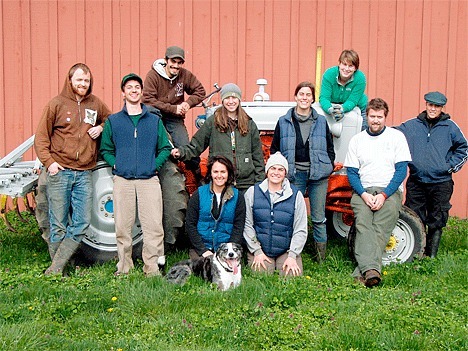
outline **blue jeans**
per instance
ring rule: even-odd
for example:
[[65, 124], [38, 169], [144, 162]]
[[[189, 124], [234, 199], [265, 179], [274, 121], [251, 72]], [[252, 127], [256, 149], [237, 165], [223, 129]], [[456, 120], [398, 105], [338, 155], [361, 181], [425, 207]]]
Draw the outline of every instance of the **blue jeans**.
[[295, 180], [292, 182], [304, 195], [307, 189], [309, 199], [311, 216], [313, 227], [313, 237], [315, 242], [322, 243], [327, 242], [325, 207], [328, 184], [328, 178], [326, 179], [315, 181], [309, 179], [309, 172], [300, 171], [296, 171], [295, 176]]
[[54, 175], [47, 174], [47, 193], [49, 205], [50, 231], [50, 242], [60, 242], [65, 238], [70, 238], [77, 242], [81, 242], [90, 224], [93, 199], [92, 198], [93, 185], [92, 184], [92, 175], [91, 171], [79, 171], [66, 169]]

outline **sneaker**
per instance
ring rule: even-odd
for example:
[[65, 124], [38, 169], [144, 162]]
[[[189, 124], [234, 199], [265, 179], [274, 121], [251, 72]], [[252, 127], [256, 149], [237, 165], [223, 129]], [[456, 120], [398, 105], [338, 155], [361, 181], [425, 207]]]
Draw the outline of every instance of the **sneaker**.
[[367, 271], [366, 271], [364, 275], [365, 277], [365, 286], [367, 287], [371, 287], [376, 286], [380, 283], [381, 279], [381, 275], [380, 274], [377, 270], [372, 269]]

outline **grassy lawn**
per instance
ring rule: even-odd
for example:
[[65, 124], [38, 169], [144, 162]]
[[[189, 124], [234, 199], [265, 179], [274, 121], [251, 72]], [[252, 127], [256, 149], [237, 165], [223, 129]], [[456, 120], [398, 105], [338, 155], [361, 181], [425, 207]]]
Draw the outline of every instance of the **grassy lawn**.
[[[145, 279], [141, 271], [141, 262], [134, 272], [125, 277], [114, 278], [115, 262], [93, 267], [77, 267], [67, 278], [42, 276], [50, 262], [46, 246], [41, 238], [34, 218], [25, 214], [29, 223], [22, 223], [10, 212], [9, 217], [19, 233], [10, 233], [0, 222], [0, 350], [74, 350], [78, 351], [183, 350], [445, 350], [467, 350], [468, 302], [467, 280], [468, 254], [468, 221], [451, 218], [444, 234], [437, 259], [426, 259], [404, 264], [385, 267], [382, 285], [371, 290], [355, 283], [350, 275], [354, 267], [348, 256], [345, 241], [336, 240], [329, 243], [329, 258], [320, 266], [313, 262], [310, 247], [306, 248], [304, 256], [305, 276], [291, 279], [254, 274], [246, 267], [243, 272], [244, 280], [239, 288], [221, 293], [198, 278], [192, 276], [185, 286], [172, 286], [159, 277]], [[187, 256], [184, 252], [176, 252], [168, 255], [169, 265]]]

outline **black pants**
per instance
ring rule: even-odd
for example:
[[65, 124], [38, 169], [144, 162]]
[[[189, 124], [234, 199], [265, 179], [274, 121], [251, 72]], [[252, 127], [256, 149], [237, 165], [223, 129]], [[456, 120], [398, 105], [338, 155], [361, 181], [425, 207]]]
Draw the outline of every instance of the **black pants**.
[[430, 229], [440, 229], [445, 227], [448, 219], [449, 211], [451, 207], [450, 200], [453, 193], [453, 188], [454, 184], [453, 180], [448, 181], [441, 183], [422, 183], [416, 181], [410, 177], [406, 184], [406, 198], [405, 205], [415, 211], [421, 219], [424, 224]]

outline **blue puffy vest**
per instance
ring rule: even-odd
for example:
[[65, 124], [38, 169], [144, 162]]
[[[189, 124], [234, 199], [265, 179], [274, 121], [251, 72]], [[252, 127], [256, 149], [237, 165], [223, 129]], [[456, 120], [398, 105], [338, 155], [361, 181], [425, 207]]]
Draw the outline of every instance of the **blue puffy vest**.
[[[327, 123], [325, 117], [318, 115], [316, 111], [312, 108], [312, 112], [316, 118], [316, 122], [312, 125], [309, 136], [309, 153], [310, 161], [309, 180], [321, 180], [329, 177], [333, 170], [333, 166], [327, 152], [326, 125]], [[291, 108], [287, 114], [279, 119], [280, 133], [280, 151], [287, 160], [289, 170], [287, 178], [294, 182], [295, 166], [296, 132], [292, 119], [293, 118], [294, 108]]]
[[206, 184], [198, 189], [199, 197], [199, 219], [197, 224], [197, 228], [207, 249], [213, 252], [217, 250], [220, 244], [229, 242], [233, 227], [235, 216], [235, 211], [239, 194], [237, 189], [232, 187], [233, 195], [231, 198], [225, 200], [222, 206], [218, 219], [214, 218], [211, 213], [214, 194], [210, 189], [210, 184]]
[[119, 113], [108, 116], [112, 131], [112, 141], [114, 142], [116, 155], [115, 166], [112, 173], [127, 179], [148, 179], [156, 175], [156, 170], [155, 161], [157, 154], [159, 117], [148, 112], [146, 106], [143, 106], [142, 115], [135, 127], [125, 107]]
[[293, 233], [294, 215], [296, 198], [298, 191], [296, 187], [291, 185], [293, 195], [283, 201], [277, 202], [271, 206], [269, 191], [263, 192], [258, 183], [254, 187], [253, 215], [254, 225], [257, 237], [262, 247], [263, 252], [268, 256], [274, 258], [283, 254], [289, 250]]

